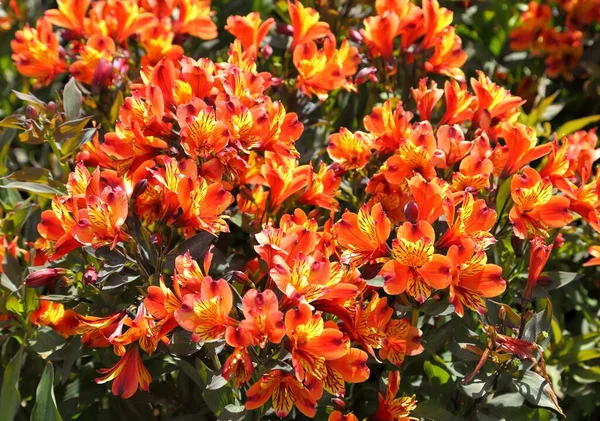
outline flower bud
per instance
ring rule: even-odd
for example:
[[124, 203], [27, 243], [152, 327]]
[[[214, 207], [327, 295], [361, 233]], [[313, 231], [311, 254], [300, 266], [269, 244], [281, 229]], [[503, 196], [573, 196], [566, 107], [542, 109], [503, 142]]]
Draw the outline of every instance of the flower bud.
[[282, 35], [293, 36], [294, 30], [293, 26], [283, 23], [277, 23], [276, 27], [276, 31], [277, 33]]
[[44, 286], [55, 283], [63, 278], [68, 274], [72, 273], [70, 270], [62, 268], [45, 268], [32, 273], [31, 273], [25, 278], [24, 283], [27, 287], [32, 287], [32, 288]]
[[272, 56], [273, 52], [273, 48], [269, 44], [265, 44], [260, 50], [260, 54], [263, 59], [267, 60]]
[[28, 106], [25, 109], [25, 114], [27, 118], [36, 120], [39, 116], [39, 114], [36, 108], [30, 105], [26, 105]]
[[419, 211], [418, 206], [414, 201], [410, 201], [405, 205], [404, 210], [405, 217], [407, 221], [412, 223], [413, 224], [417, 223]]
[[136, 184], [133, 190], [132, 195], [132, 199], [134, 200], [142, 194], [146, 189], [148, 184], [148, 180], [147, 179], [143, 179], [136, 183]]
[[91, 285], [95, 284], [98, 277], [98, 273], [94, 267], [90, 265], [91, 266], [88, 266], [84, 272], [83, 277], [83, 284], [86, 285]]
[[361, 44], [363, 41], [363, 37], [361, 33], [357, 30], [353, 28], [350, 28], [348, 32], [348, 39], [356, 43], [357, 43]]
[[163, 244], [164, 240], [163, 235], [159, 233], [155, 233], [153, 234], [152, 234], [150, 239], [151, 243], [152, 244], [156, 246], [160, 246]]
[[371, 66], [372, 67], [367, 67], [360, 70], [357, 74], [355, 78], [356, 85], [360, 85], [364, 83], [368, 80], [370, 80], [374, 83], [378, 83], [378, 80], [375, 74], [377, 70], [375, 67]]
[[51, 101], [47, 104], [46, 109], [46, 113], [47, 117], [51, 119], [55, 115], [56, 111], [56, 104], [52, 101]]
[[334, 398], [333, 397], [332, 402], [335, 408], [340, 409], [344, 409], [346, 405], [345, 404], [344, 400], [339, 398]]

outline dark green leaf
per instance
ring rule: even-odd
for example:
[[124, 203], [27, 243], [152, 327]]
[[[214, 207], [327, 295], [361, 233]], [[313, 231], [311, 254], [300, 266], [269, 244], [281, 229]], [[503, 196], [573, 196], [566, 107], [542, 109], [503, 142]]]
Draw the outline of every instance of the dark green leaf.
[[520, 379], [515, 380], [514, 384], [521, 395], [531, 404], [538, 407], [548, 408], [562, 414], [562, 410], [558, 404], [557, 398], [552, 389], [550, 384], [540, 375], [532, 371], [526, 371]]
[[420, 403], [417, 407], [410, 415], [423, 418], [433, 421], [460, 421], [463, 419], [456, 416], [443, 407], [438, 400], [430, 399]]
[[23, 353], [23, 348], [21, 347], [15, 356], [9, 362], [4, 372], [1, 392], [0, 393], [0, 421], [13, 421], [21, 402], [21, 398], [19, 390], [19, 384]]
[[31, 421], [62, 421], [62, 418], [57, 408], [53, 387], [54, 385], [54, 369], [52, 363], [47, 363], [40, 381], [37, 388], [35, 405], [34, 405], [31, 417]]

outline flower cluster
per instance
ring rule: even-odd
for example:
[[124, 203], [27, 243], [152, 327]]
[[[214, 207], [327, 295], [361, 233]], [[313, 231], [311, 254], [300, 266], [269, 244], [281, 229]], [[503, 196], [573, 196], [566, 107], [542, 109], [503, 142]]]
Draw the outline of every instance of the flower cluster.
[[[141, 65], [155, 65], [161, 58], [180, 59], [184, 52], [180, 44], [188, 37], [195, 37], [205, 40], [217, 38], [217, 27], [211, 19], [210, 0], [181, 0], [170, 2], [150, 2], [138, 0], [98, 0], [58, 0], [58, 9], [49, 9], [37, 22], [35, 28], [28, 26], [17, 32], [11, 44], [14, 60], [20, 73], [35, 80], [38, 85], [48, 85], [61, 74], [67, 71], [80, 82], [93, 86], [98, 90], [108, 86], [121, 84], [129, 71], [130, 63], [137, 48], [141, 51]], [[59, 37], [54, 31], [54, 27], [61, 28]]]
[[600, 21], [600, 5], [597, 0], [568, 0], [566, 1], [555, 1], [551, 3], [558, 3], [558, 11], [564, 15], [564, 23], [562, 28], [556, 23], [551, 5], [533, 1], [529, 3], [526, 11], [522, 13], [520, 25], [513, 29], [510, 34], [511, 41], [510, 45], [513, 50], [518, 51], [527, 50], [535, 56], [545, 57], [546, 73], [549, 77], [554, 78], [562, 75], [567, 78], [573, 78], [572, 72], [578, 63], [583, 53], [584, 47], [584, 35], [583, 28]]

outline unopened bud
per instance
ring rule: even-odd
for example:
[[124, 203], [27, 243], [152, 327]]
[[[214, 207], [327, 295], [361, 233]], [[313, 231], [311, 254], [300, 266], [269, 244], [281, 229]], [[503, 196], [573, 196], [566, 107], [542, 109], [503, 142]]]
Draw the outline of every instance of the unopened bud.
[[44, 286], [55, 283], [63, 278], [68, 274], [72, 273], [70, 270], [62, 268], [47, 268], [36, 271], [30, 274], [25, 278], [24, 283], [27, 287], [32, 287], [32, 288]]
[[542, 331], [542, 332], [538, 334], [536, 339], [536, 343], [539, 343], [549, 338], [549, 333], [546, 331]]
[[344, 400], [339, 398], [334, 398], [333, 397], [332, 402], [335, 408], [340, 410], [344, 409], [346, 405], [345, 404]]
[[359, 44], [363, 42], [363, 37], [361, 33], [357, 30], [353, 28], [350, 28], [348, 32], [348, 39], [356, 43], [360, 43]]
[[267, 60], [272, 56], [273, 52], [273, 48], [269, 44], [265, 44], [260, 50], [260, 54], [263, 59]]
[[419, 213], [418, 205], [413, 201], [410, 201], [405, 205], [404, 210], [404, 214], [407, 221], [412, 223], [414, 224], [417, 222]]
[[98, 277], [98, 273], [94, 267], [90, 265], [91, 266], [88, 266], [84, 272], [83, 277], [83, 281], [84, 285], [91, 285], [95, 284]]
[[132, 198], [134, 201], [138, 197], [145, 191], [148, 184], [148, 180], [147, 179], [143, 179], [136, 183], [136, 184], [133, 190], [132, 194]]
[[26, 109], [25, 107], [25, 114], [27, 118], [37, 120], [37, 119], [39, 116], [39, 114], [36, 108], [30, 105], [27, 105]]
[[562, 234], [563, 233], [559, 233], [555, 239], [554, 242], [554, 246], [555, 248], [559, 248], [563, 246], [565, 242], [565, 240]]
[[378, 70], [376, 68], [371, 66], [372, 67], [367, 67], [360, 70], [357, 74], [355, 78], [356, 85], [360, 85], [364, 83], [368, 80], [370, 80], [374, 83], [378, 83], [378, 80], [375, 74]]
[[161, 233], [155, 233], [153, 235], [152, 233], [150, 240], [152, 245], [159, 246], [163, 245], [164, 239]]
[[56, 112], [56, 104], [52, 101], [51, 101], [47, 104], [46, 109], [46, 114], [48, 118], [53, 118]]
[[276, 27], [276, 31], [277, 33], [282, 35], [293, 36], [294, 32], [294, 28], [291, 25], [283, 23], [277, 23]]

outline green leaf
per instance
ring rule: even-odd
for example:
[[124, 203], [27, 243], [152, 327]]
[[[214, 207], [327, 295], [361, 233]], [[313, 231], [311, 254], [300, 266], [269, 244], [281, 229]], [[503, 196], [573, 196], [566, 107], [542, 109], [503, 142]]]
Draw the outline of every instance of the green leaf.
[[441, 404], [446, 404], [449, 399], [451, 399], [455, 391], [455, 386], [450, 373], [443, 363], [437, 360], [425, 361], [424, 366], [424, 372], [429, 380], [431, 397], [437, 399]]
[[550, 283], [548, 285], [544, 285], [544, 288], [548, 290], [553, 290], [561, 288], [570, 283], [581, 278], [584, 275], [574, 272], [553, 271], [549, 272], [542, 273], [542, 275], [550, 279]]
[[553, 391], [550, 384], [540, 375], [532, 371], [526, 371], [520, 379], [515, 380], [514, 384], [521, 395], [530, 403], [535, 406], [551, 409], [562, 415], [564, 415], [558, 403], [556, 396]]
[[21, 100], [27, 102], [39, 110], [45, 110], [46, 108], [46, 103], [40, 100], [36, 97], [30, 94], [20, 92], [13, 90], [12, 92]]
[[501, 218], [506, 210], [508, 202], [511, 200], [511, 182], [512, 176], [504, 180], [501, 180], [501, 184], [498, 187], [498, 191], [495, 202], [496, 207], [495, 207], [498, 213], [498, 218]]
[[372, 287], [383, 288], [384, 284], [384, 280], [383, 276], [376, 276], [373, 278], [369, 279], [366, 281], [367, 285], [371, 286]]
[[21, 347], [15, 356], [9, 362], [4, 373], [1, 392], [0, 393], [0, 421], [13, 421], [21, 402], [21, 398], [19, 390], [19, 384], [20, 374], [23, 356], [23, 347]]
[[[534, 315], [525, 325], [522, 338], [528, 341], [538, 343], [542, 341], [540, 335], [549, 334], [552, 320], [552, 306], [551, 302], [548, 298], [546, 301], [546, 306], [544, 310]], [[547, 346], [547, 341], [543, 341], [544, 342]]]
[[36, 399], [30, 420], [33, 421], [62, 421], [62, 418], [58, 410], [55, 398], [53, 386], [54, 384], [54, 369], [52, 363], [47, 363], [36, 391]]
[[74, 120], [72, 120], [65, 122], [56, 128], [54, 131], [55, 140], [61, 143], [66, 142], [69, 138], [79, 136], [92, 117], [88, 116]]
[[40, 196], [52, 199], [56, 195], [63, 195], [62, 191], [57, 188], [44, 184], [33, 182], [29, 182], [11, 181], [5, 184], [0, 184], [0, 188], [22, 190], [31, 193], [36, 194]]
[[427, 419], [433, 421], [460, 421], [463, 419], [454, 415], [443, 407], [437, 400], [431, 399], [423, 402], [419, 404], [415, 410], [411, 412], [411, 416], [419, 417]]
[[83, 130], [78, 134], [76, 134], [66, 139], [63, 144], [61, 148], [62, 155], [61, 160], [67, 160], [68, 156], [77, 151], [85, 144], [92, 140], [97, 131], [97, 128], [88, 128]]
[[569, 122], [565, 123], [559, 127], [556, 131], [558, 137], [566, 136], [572, 133], [582, 129], [586, 126], [593, 123], [600, 121], [600, 114], [598, 114], [569, 121]]
[[65, 346], [65, 339], [57, 333], [51, 328], [47, 327], [38, 328], [35, 338], [29, 340], [30, 348], [32, 350], [39, 354], [43, 359], [47, 358], [54, 352]]
[[82, 94], [78, 87], [74, 78], [71, 78], [65, 86], [63, 94], [63, 100], [65, 112], [68, 120], [74, 120], [79, 116], [82, 104]]

